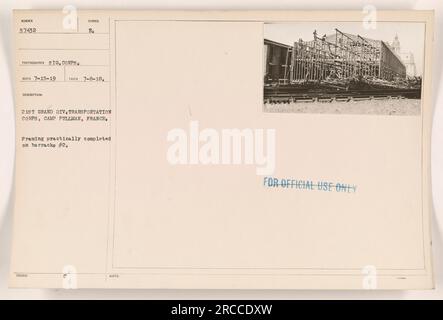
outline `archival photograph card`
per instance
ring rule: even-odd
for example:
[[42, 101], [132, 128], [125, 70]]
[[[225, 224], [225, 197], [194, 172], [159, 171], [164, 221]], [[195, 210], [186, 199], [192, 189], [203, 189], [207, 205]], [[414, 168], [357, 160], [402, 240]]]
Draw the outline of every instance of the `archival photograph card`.
[[13, 245], [10, 287], [71, 288], [296, 289], [433, 289], [430, 224], [431, 210], [430, 190], [431, 56], [433, 41], [433, 12], [424, 11], [378, 11], [375, 18], [355, 11], [223, 11], [182, 11], [14, 10], [15, 65], [16, 161]]

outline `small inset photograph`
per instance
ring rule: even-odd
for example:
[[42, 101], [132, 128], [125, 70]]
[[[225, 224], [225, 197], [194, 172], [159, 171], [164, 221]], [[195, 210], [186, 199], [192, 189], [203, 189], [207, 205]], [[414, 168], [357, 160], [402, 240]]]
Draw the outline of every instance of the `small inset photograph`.
[[396, 22], [378, 22], [374, 25], [366, 25], [361, 22], [293, 22], [289, 23], [265, 23], [264, 28], [264, 112], [297, 113], [355, 114], [396, 115], [421, 115], [421, 98], [424, 63], [424, 43], [425, 27], [423, 23]]

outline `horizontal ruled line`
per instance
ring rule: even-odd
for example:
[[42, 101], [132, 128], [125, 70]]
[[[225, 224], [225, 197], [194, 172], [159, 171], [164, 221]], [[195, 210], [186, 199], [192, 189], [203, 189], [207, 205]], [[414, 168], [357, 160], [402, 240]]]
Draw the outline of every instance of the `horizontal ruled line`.
[[38, 64], [19, 64], [20, 67], [109, 67], [109, 65], [82, 65], [84, 64], [76, 65], [56, 65]]
[[109, 51], [109, 49], [107, 48], [18, 48], [18, 50], [90, 50], [105, 51]]

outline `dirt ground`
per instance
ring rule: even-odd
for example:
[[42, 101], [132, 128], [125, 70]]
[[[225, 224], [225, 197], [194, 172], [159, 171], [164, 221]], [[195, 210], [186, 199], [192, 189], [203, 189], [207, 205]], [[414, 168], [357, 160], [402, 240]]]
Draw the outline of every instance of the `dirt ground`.
[[386, 115], [420, 115], [421, 109], [421, 99], [385, 99], [383, 100], [367, 100], [343, 102], [339, 101], [329, 102], [299, 102], [287, 104], [264, 104], [264, 112], [299, 113], [312, 113], [335, 114], [363, 114]]

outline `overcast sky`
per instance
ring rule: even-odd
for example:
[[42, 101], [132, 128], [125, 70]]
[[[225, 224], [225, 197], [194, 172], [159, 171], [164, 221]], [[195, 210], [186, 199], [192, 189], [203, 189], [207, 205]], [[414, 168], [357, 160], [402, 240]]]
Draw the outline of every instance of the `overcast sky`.
[[364, 29], [362, 22], [293, 22], [289, 23], [279, 23], [265, 24], [264, 29], [264, 38], [290, 45], [291, 45], [300, 38], [306, 41], [313, 40], [313, 33], [316, 29], [318, 36], [333, 34], [336, 28], [343, 32], [359, 35], [376, 40], [382, 40], [391, 44], [396, 34], [398, 35], [402, 52], [409, 51], [413, 53], [417, 70], [417, 75], [421, 75], [423, 68], [424, 46], [424, 39], [425, 25], [421, 23], [389, 22], [378, 22], [375, 29]]

